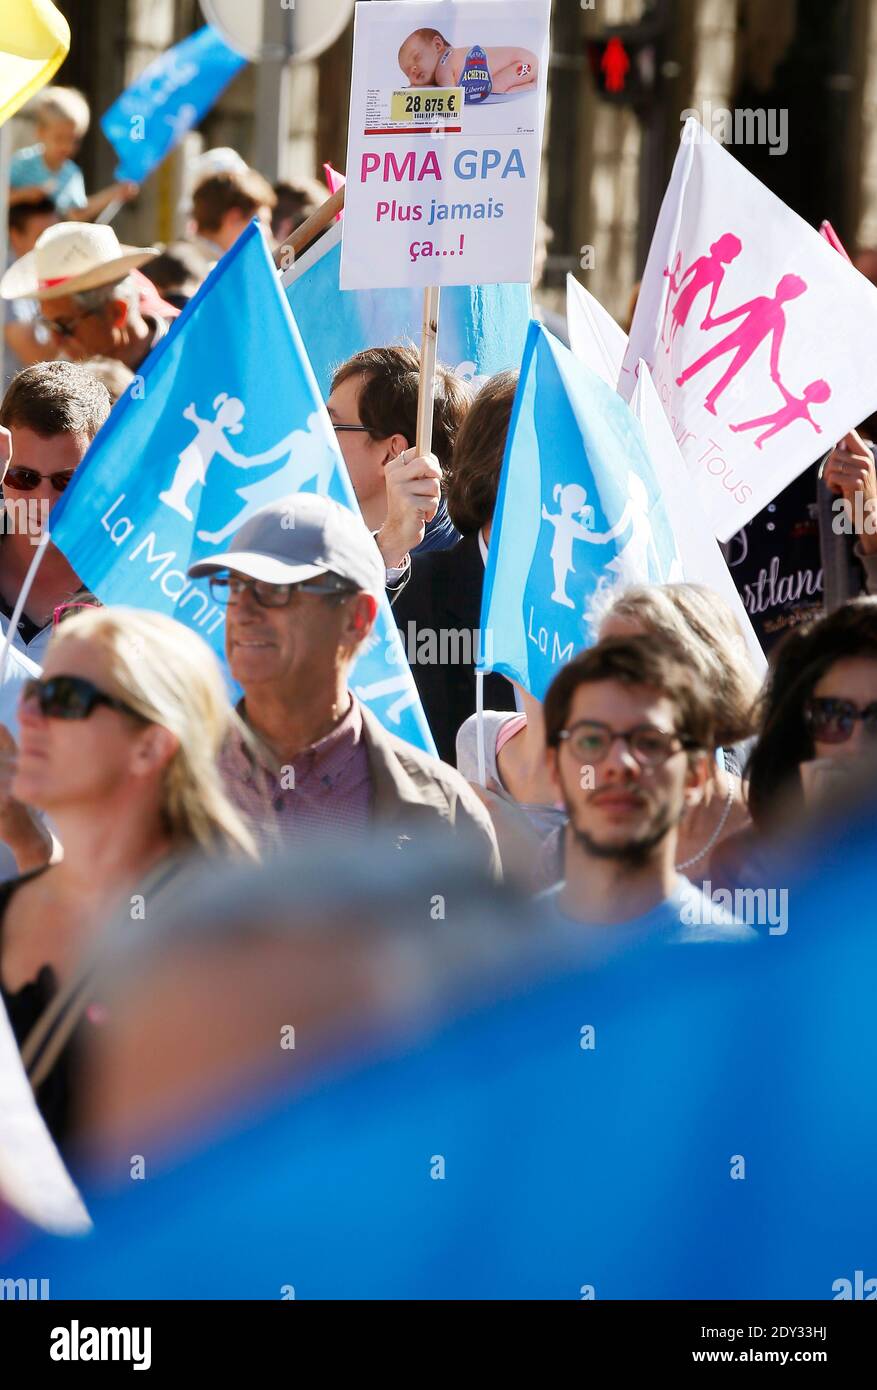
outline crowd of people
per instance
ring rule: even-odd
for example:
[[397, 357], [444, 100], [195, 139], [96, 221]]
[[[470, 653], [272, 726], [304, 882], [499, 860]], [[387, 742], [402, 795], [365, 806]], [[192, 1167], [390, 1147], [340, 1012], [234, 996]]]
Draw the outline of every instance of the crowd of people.
[[[233, 708], [219, 664], [200, 636], [169, 617], [100, 604], [50, 541], [16, 624], [0, 690], [0, 990], [44, 1117], [65, 1152], [82, 1114], [82, 1046], [100, 1025], [101, 925], [119, 903], [150, 904], [210, 860], [268, 863], [290, 852], [360, 840], [399, 854], [425, 877], [437, 843], [453, 840], [510, 901], [531, 901], [538, 931], [596, 965], [641, 940], [686, 944], [734, 943], [751, 950], [768, 926], [733, 909], [734, 891], [771, 885], [772, 853], [807, 808], [846, 794], [877, 732], [877, 622], [872, 537], [853, 540], [843, 594], [776, 644], [766, 684], [754, 670], [735, 616], [719, 596], [691, 582], [623, 589], [602, 612], [597, 642], [561, 666], [543, 702], [497, 673], [486, 676], [478, 711], [476, 669], [483, 580], [518, 374], [506, 370], [474, 388], [443, 366], [437, 373], [431, 453], [419, 457], [415, 442], [421, 357], [413, 345], [376, 344], [337, 366], [326, 405], [361, 513], [311, 493], [262, 507], [225, 547], [190, 567], [225, 613], [226, 665], [241, 694]], [[318, 186], [271, 185], [229, 152], [215, 152], [193, 192], [191, 236], [164, 249], [124, 246], [96, 213], [137, 190], [119, 185], [88, 198], [72, 157], [89, 115], [68, 93], [51, 88], [39, 102], [36, 145], [14, 156], [9, 219], [12, 260], [5, 274], [7, 382], [0, 410], [4, 508], [28, 522], [0, 534], [0, 616], [10, 627], [38, 536], [121, 394], [216, 263], [256, 217], [272, 245], [285, 239], [318, 205]], [[350, 688], [352, 668], [387, 593], [439, 756], [422, 753], [390, 734]], [[873, 447], [855, 432], [834, 449], [819, 483], [835, 496], [876, 496]], [[432, 633], [466, 637], [422, 659], [422, 641]], [[717, 887], [731, 893], [731, 909], [709, 901]], [[449, 892], [437, 868], [431, 897]]]

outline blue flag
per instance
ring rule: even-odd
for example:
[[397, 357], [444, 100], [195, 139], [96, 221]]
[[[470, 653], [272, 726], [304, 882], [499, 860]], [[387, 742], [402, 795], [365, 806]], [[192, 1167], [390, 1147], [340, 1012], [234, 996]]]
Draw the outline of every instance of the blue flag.
[[101, 117], [101, 128], [119, 157], [115, 178], [141, 182], [203, 117], [247, 60], [228, 46], [215, 29], [208, 25], [158, 56]]
[[[344, 360], [365, 348], [412, 341], [419, 347], [421, 339], [423, 292], [419, 289], [395, 289], [376, 291], [340, 291], [339, 282], [341, 251], [341, 226], [339, 222], [285, 274], [283, 282], [321, 391], [328, 396], [334, 371]], [[466, 379], [479, 379], [519, 366], [531, 315], [530, 289], [524, 283], [443, 287], [439, 322], [438, 359]]]
[[[224, 612], [212, 603], [207, 581], [186, 578], [189, 565], [224, 548], [237, 530], [262, 506], [299, 491], [315, 491], [359, 511], [337, 442], [263, 236], [254, 221], [221, 261], [149, 357], [95, 440], [51, 516], [51, 536], [84, 584], [104, 603], [120, 603], [167, 613], [201, 634], [224, 660]], [[352, 688], [391, 732], [432, 753], [434, 747], [388, 603], [383, 599], [374, 632], [355, 665]]]
[[495, 670], [512, 678], [541, 700], [559, 667], [594, 640], [601, 607], [616, 586], [683, 579], [672, 530], [640, 426], [622, 399], [537, 322], [530, 325], [509, 432], [489, 548], [482, 607], [482, 670]]

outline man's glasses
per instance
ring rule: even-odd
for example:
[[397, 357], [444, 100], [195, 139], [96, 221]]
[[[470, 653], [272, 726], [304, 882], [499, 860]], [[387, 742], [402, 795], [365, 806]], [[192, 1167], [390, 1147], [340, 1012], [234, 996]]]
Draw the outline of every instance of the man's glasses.
[[299, 592], [321, 596], [346, 597], [358, 591], [353, 586], [340, 582], [327, 581], [316, 583], [305, 581], [296, 583], [274, 584], [238, 575], [221, 574], [211, 576], [209, 583], [211, 595], [218, 605], [233, 605], [239, 602], [244, 589], [249, 590], [257, 603], [262, 607], [279, 609], [288, 606], [294, 594]]
[[848, 741], [853, 733], [856, 722], [862, 720], [867, 736], [877, 737], [877, 701], [860, 710], [852, 700], [827, 697], [812, 697], [804, 706], [803, 714], [805, 723], [812, 737], [817, 741], [838, 744]]
[[344, 424], [332, 422], [333, 427], [336, 432], [363, 432], [370, 433], [369, 428], [363, 425], [351, 424]]
[[75, 336], [78, 324], [84, 319], [98, 311], [93, 308], [82, 312], [73, 319], [67, 321], [50, 319], [41, 315], [38, 320], [40, 326], [61, 339]]
[[43, 717], [71, 721], [80, 721], [88, 718], [97, 706], [102, 705], [127, 714], [143, 721], [145, 717], [124, 702], [103, 692], [91, 682], [83, 678], [72, 676], [61, 675], [43, 679], [32, 678], [25, 681], [22, 687], [21, 701], [23, 705], [35, 698]]
[[558, 735], [559, 739], [567, 742], [572, 752], [583, 764], [596, 765], [604, 761], [615, 741], [620, 738], [626, 745], [631, 755], [642, 768], [657, 768], [678, 752], [696, 747], [694, 742], [666, 732], [650, 725], [642, 725], [624, 732], [615, 731], [605, 724], [594, 721], [580, 721], [571, 728], [561, 730]]
[[45, 480], [49, 480], [54, 490], [59, 493], [63, 493], [67, 487], [73, 475], [74, 470], [67, 470], [44, 475], [34, 470], [23, 467], [12, 466], [7, 471], [2, 480], [16, 491], [27, 492], [33, 491]]

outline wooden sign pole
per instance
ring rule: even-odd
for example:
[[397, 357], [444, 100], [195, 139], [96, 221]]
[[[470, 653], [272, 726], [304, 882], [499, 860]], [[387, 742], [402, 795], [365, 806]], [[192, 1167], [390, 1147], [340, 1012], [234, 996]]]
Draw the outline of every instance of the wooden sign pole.
[[440, 287], [436, 286], [424, 289], [420, 377], [418, 403], [416, 438], [417, 455], [421, 457], [431, 452], [439, 317], [440, 309]]
[[275, 265], [284, 269], [288, 268], [287, 260], [290, 252], [293, 258], [298, 255], [323, 231], [332, 223], [344, 207], [345, 197], [345, 188], [343, 186], [333, 194], [303, 223], [297, 228], [287, 240], [279, 245], [274, 254]]

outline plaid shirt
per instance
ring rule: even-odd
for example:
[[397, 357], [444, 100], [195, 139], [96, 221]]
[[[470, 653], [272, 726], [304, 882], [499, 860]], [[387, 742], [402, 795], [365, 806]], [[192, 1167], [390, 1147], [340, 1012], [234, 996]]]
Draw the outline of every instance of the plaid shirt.
[[[231, 736], [220, 758], [220, 767], [229, 796], [247, 822], [261, 850], [267, 853], [292, 844], [307, 843], [316, 833], [337, 830], [348, 834], [368, 831], [371, 824], [374, 795], [368, 755], [363, 737], [362, 711], [357, 700], [351, 696], [351, 707], [336, 727], [319, 742], [302, 751], [290, 764], [280, 766], [262, 743], [253, 751], [238, 733]], [[243, 706], [237, 712], [244, 718]]]

